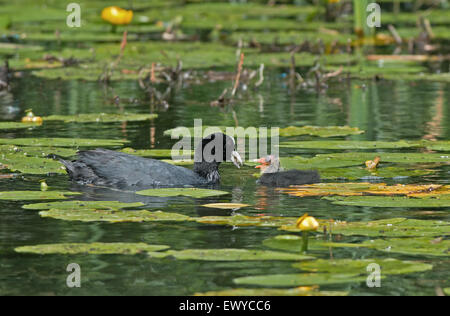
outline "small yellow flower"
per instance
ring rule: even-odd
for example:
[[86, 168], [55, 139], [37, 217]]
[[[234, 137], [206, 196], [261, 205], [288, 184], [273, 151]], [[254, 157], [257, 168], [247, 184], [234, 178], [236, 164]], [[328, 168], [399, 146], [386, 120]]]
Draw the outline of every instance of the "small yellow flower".
[[296, 227], [303, 231], [316, 231], [319, 227], [320, 226], [316, 219], [314, 217], [310, 216], [307, 215], [309, 214], [305, 214], [297, 220]]
[[22, 118], [22, 122], [25, 123], [33, 123], [42, 124], [43, 121], [41, 117], [37, 116], [35, 116], [31, 110], [28, 110], [26, 116]]
[[116, 6], [111, 6], [103, 9], [101, 14], [101, 18], [111, 24], [116, 25], [126, 25], [130, 23], [131, 23], [133, 16], [133, 11], [131, 10], [126, 10]]
[[340, 2], [340, 0], [328, 0], [328, 3], [332, 4]]

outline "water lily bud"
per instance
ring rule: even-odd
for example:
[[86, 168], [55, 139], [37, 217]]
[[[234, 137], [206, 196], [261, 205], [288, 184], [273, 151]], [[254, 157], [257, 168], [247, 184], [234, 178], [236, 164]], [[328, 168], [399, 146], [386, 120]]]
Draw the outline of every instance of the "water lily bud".
[[316, 231], [319, 227], [320, 226], [316, 219], [314, 217], [310, 216], [307, 215], [309, 214], [305, 214], [297, 220], [297, 222], [296, 227], [303, 231]]
[[40, 184], [41, 188], [41, 191], [46, 191], [48, 190], [48, 186], [46, 182], [44, 181], [46, 180], [42, 180]]

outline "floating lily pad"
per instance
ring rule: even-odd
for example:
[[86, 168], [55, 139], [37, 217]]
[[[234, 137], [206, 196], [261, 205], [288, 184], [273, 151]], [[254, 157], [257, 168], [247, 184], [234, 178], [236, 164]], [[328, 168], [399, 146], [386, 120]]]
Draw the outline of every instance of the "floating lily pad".
[[63, 202], [58, 202], [40, 203], [24, 205], [22, 208], [32, 210], [48, 210], [52, 209], [63, 210], [71, 210], [75, 212], [82, 210], [116, 210], [128, 208], [135, 208], [144, 206], [144, 204], [139, 202], [135, 203], [123, 203], [115, 201], [61, 201]]
[[316, 258], [297, 254], [270, 251], [241, 249], [188, 249], [179, 251], [171, 250], [165, 252], [170, 256], [172, 256], [179, 260], [189, 260], [212, 261], [255, 261], [278, 260], [283, 261], [312, 260]]
[[375, 156], [379, 156], [381, 161], [381, 162], [400, 163], [408, 163], [406, 164], [415, 163], [450, 163], [450, 155], [433, 153], [382, 153], [378, 152], [374, 153], [352, 152], [346, 153], [320, 154], [313, 158], [320, 159], [350, 161], [355, 161], [362, 165], [365, 161], [374, 159]]
[[202, 293], [196, 293], [195, 296], [347, 296], [349, 292], [337, 291], [320, 291], [315, 287], [296, 287], [298, 288], [286, 289], [274, 289], [268, 288], [246, 289], [242, 288], [217, 291], [213, 291]]
[[15, 129], [23, 129], [35, 127], [42, 125], [40, 124], [34, 123], [30, 123], [12, 122], [0, 122], [0, 130]]
[[236, 215], [232, 216], [207, 216], [194, 219], [198, 222], [206, 224], [225, 225], [243, 227], [249, 226], [272, 227], [279, 227], [283, 225], [295, 225], [297, 218], [289, 217], [258, 216], [253, 216]]
[[306, 135], [325, 137], [345, 136], [352, 135], [357, 135], [365, 132], [358, 128], [354, 128], [347, 126], [330, 126], [326, 127], [314, 126], [303, 126], [301, 127], [291, 126], [289, 127], [280, 129], [279, 134], [284, 137]]
[[229, 209], [233, 210], [242, 208], [250, 206], [248, 204], [232, 203], [212, 203], [208, 204], [202, 205], [203, 207], [221, 209]]
[[332, 201], [333, 204], [340, 205], [370, 207], [399, 208], [435, 208], [450, 207], [450, 195], [446, 194], [438, 197], [419, 198], [384, 196], [343, 196], [323, 197], [326, 199]]
[[26, 146], [53, 147], [96, 147], [117, 146], [121, 146], [128, 141], [123, 140], [101, 139], [93, 139], [59, 138], [20, 138], [10, 139], [0, 138], [0, 144], [9, 145]]
[[[450, 156], [445, 154], [427, 153], [370, 153], [350, 152], [346, 153], [320, 154], [310, 158], [306, 158], [298, 156], [290, 157], [281, 157], [280, 160], [282, 166], [286, 169], [298, 169], [302, 170], [321, 169], [324, 173], [324, 178], [331, 178], [339, 176], [339, 174], [345, 174], [350, 178], [365, 174], [362, 169], [355, 169], [356, 175], [347, 170], [342, 169], [336, 170], [325, 170], [329, 168], [338, 168], [358, 166], [364, 165], [365, 161], [374, 159], [378, 155], [383, 163], [399, 163], [403, 164], [434, 163], [450, 164]], [[391, 177], [394, 173], [395, 169], [386, 169], [386, 166], [370, 172], [384, 174], [385, 177]], [[411, 174], [409, 169], [398, 169], [399, 173], [407, 174]], [[411, 173], [419, 176], [423, 172], [431, 172], [425, 169]], [[366, 174], [370, 174], [368, 170]]]
[[256, 285], [260, 286], [281, 287], [292, 287], [297, 286], [318, 285], [337, 284], [346, 283], [358, 283], [366, 280], [368, 276], [361, 276], [356, 272], [349, 274], [321, 273], [289, 274], [262, 275], [237, 278], [232, 281], [237, 284]]
[[396, 167], [388, 167], [378, 168], [374, 170], [368, 170], [367, 168], [354, 166], [349, 168], [326, 168], [321, 170], [320, 175], [321, 179], [345, 179], [349, 180], [366, 179], [379, 179], [396, 178], [415, 177], [427, 175], [432, 174], [436, 172], [435, 170], [427, 169], [408, 168]]
[[171, 164], [179, 166], [189, 166], [194, 164], [194, 160], [176, 160], [162, 159], [161, 161]]
[[363, 149], [389, 149], [410, 148], [419, 147], [419, 144], [416, 144], [404, 141], [391, 142], [381, 141], [341, 141], [335, 140], [337, 141], [299, 141], [283, 142], [278, 146], [288, 148], [296, 148], [319, 149], [348, 150]]
[[53, 154], [64, 157], [69, 157], [74, 156], [78, 151], [75, 149], [60, 147], [42, 147], [20, 146], [22, 147], [11, 145], [0, 145], [0, 155], [7, 154], [16, 154], [25, 156], [30, 157], [30, 156], [34, 157], [45, 158], [51, 154]]
[[67, 196], [76, 195], [80, 195], [80, 193], [73, 192], [43, 191], [8, 191], [4, 192], [0, 192], [0, 200], [26, 201], [31, 200], [60, 200], [67, 199], [66, 195]]
[[138, 150], [130, 148], [125, 148], [121, 150], [121, 151], [125, 153], [143, 157], [151, 157], [166, 158], [174, 156], [175, 157], [186, 157], [190, 159], [193, 155], [195, 153], [191, 150], [189, 150], [185, 152], [183, 150], [161, 149], [152, 149]]
[[167, 221], [189, 221], [193, 219], [185, 215], [174, 213], [167, 213], [159, 211], [152, 212], [148, 211], [121, 211], [107, 210], [83, 209], [75, 211], [71, 209], [50, 209], [52, 210], [39, 212], [41, 217], [45, 217], [69, 221], [94, 222], [107, 222], [111, 223], [132, 222], [144, 222]]
[[[287, 251], [296, 253], [300, 253], [302, 250], [302, 237], [295, 235], [280, 235], [264, 240], [262, 245], [273, 249]], [[322, 250], [332, 248], [334, 244], [330, 244], [323, 240], [323, 237], [319, 238], [314, 238], [310, 237], [308, 243], [308, 250]], [[358, 244], [344, 243], [338, 243], [339, 247], [357, 248], [360, 247]]]
[[[338, 234], [347, 236], [388, 237], [408, 237], [412, 236], [416, 237], [433, 236], [443, 236], [450, 235], [450, 223], [445, 221], [423, 220], [419, 220], [400, 218], [393, 218], [384, 220], [353, 222], [332, 222], [320, 221], [322, 226], [326, 225], [328, 232], [334, 235]], [[290, 231], [300, 231], [296, 226], [291, 224], [291, 225], [282, 226], [280, 229]], [[352, 244], [356, 246], [359, 244]], [[345, 247], [347, 245], [340, 245]]]
[[63, 121], [67, 123], [73, 123], [71, 122], [82, 123], [100, 122], [103, 123], [121, 122], [128, 121], [145, 121], [154, 119], [159, 116], [156, 114], [131, 114], [127, 113], [123, 114], [115, 114], [98, 113], [94, 114], [82, 114], [66, 116], [62, 115], [54, 115], [43, 117], [43, 121]]
[[4, 154], [0, 155], [0, 165], [14, 172], [20, 172], [26, 174], [45, 174], [54, 173], [65, 174], [66, 172], [64, 166], [60, 162], [50, 159], [34, 157], [28, 157], [23, 154], [19, 153], [14, 153], [10, 154]]
[[401, 260], [386, 258], [388, 259], [343, 259], [327, 260], [321, 259], [309, 262], [296, 263], [292, 266], [303, 271], [326, 273], [347, 274], [351, 274], [357, 272], [361, 275], [367, 275], [367, 268], [370, 264], [374, 263], [380, 266], [382, 274], [387, 275], [394, 275], [428, 271], [432, 269], [433, 265], [418, 262], [408, 261], [401, 261]]
[[169, 197], [182, 196], [186, 196], [196, 198], [203, 198], [207, 197], [225, 195], [230, 193], [223, 191], [205, 189], [191, 188], [169, 188], [167, 189], [152, 189], [140, 191], [136, 192], [137, 194], [147, 196]]
[[444, 293], [448, 296], [450, 296], [450, 288], [447, 288], [443, 289]]
[[420, 238], [405, 238], [383, 239], [370, 240], [362, 243], [361, 246], [365, 247], [374, 248], [381, 251], [392, 253], [399, 253], [408, 255], [439, 256], [450, 256], [450, 240], [438, 239], [434, 239], [426, 237]]
[[314, 169], [335, 168], [355, 166], [361, 165], [363, 162], [348, 159], [348, 160], [335, 159], [333, 158], [316, 156], [311, 158], [306, 158], [298, 156], [292, 157], [281, 157], [280, 160], [281, 164], [286, 170], [290, 169], [309, 170]]
[[368, 195], [397, 196], [402, 195], [410, 197], [419, 197], [423, 198], [428, 197], [442, 197], [445, 199], [450, 193], [450, 186], [438, 185], [404, 185], [400, 184], [394, 185], [387, 185], [383, 183], [319, 183], [315, 184], [292, 186], [288, 188], [280, 188], [279, 191], [286, 193], [292, 196], [304, 197], [313, 196], [363, 196], [368, 197]]
[[19, 253], [48, 254], [68, 254], [72, 255], [79, 254], [112, 254], [133, 255], [141, 253], [160, 251], [171, 247], [164, 245], [150, 245], [143, 243], [68, 243], [66, 244], [53, 244], [30, 246], [25, 246], [16, 248], [15, 251]]
[[429, 150], [440, 151], [450, 152], [450, 141], [422, 141], [421, 144]]
[[340, 234], [348, 236], [356, 235], [363, 236], [382, 236], [389, 237], [412, 236], [416, 236], [420, 237], [427, 236], [439, 236], [450, 235], [450, 222], [435, 220], [421, 220], [398, 218], [382, 220], [364, 222], [352, 222], [348, 223], [344, 222], [336, 222], [331, 225], [332, 234]]

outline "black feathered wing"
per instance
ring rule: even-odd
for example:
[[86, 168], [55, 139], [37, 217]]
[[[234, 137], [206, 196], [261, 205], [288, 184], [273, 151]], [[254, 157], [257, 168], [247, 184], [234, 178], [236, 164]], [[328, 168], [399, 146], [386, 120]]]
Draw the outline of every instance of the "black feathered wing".
[[103, 186], [112, 186], [117, 188], [130, 189], [140, 189], [153, 187], [174, 186], [200, 185], [208, 182], [191, 170], [181, 167], [172, 165], [158, 160], [145, 158], [140, 157], [118, 152], [104, 149], [95, 149], [97, 150], [82, 151], [78, 153], [78, 159], [72, 162], [62, 161], [66, 168], [70, 176], [73, 180], [83, 184], [91, 184]]

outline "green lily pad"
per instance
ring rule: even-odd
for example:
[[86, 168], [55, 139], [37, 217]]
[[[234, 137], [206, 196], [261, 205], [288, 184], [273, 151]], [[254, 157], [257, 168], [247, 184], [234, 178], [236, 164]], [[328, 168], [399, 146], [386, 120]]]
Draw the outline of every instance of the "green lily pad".
[[276, 190], [289, 194], [292, 196], [302, 197], [319, 196], [382, 196], [406, 196], [412, 198], [417, 198], [428, 199], [432, 198], [441, 199], [446, 199], [450, 194], [450, 186], [430, 184], [428, 185], [409, 185], [405, 184], [387, 185], [384, 183], [372, 183], [358, 182], [354, 183], [350, 182], [340, 183], [323, 182], [321, 183], [293, 186], [286, 188], [280, 188]]
[[171, 247], [164, 245], [150, 245], [143, 243], [66, 243], [64, 244], [51, 244], [31, 246], [25, 246], [16, 248], [15, 251], [19, 253], [47, 254], [68, 254], [72, 255], [79, 254], [112, 254], [133, 255], [141, 253], [160, 251]]
[[170, 250], [166, 252], [169, 256], [172, 256], [179, 260], [189, 260], [212, 261], [255, 261], [278, 260], [283, 261], [312, 260], [316, 258], [297, 254], [270, 251], [241, 249], [188, 249], [178, 251], [174, 250]]
[[326, 273], [306, 273], [304, 274], [287, 274], [265, 275], [243, 277], [234, 279], [233, 282], [237, 284], [256, 285], [260, 286], [281, 287], [290, 287], [299, 286], [318, 285], [336, 284], [347, 283], [355, 283], [364, 282], [367, 278], [367, 276], [362, 276], [357, 273], [346, 274]]
[[444, 288], [443, 290], [446, 295], [449, 296], [450, 296], [450, 288]]
[[70, 210], [76, 212], [80, 210], [116, 210], [128, 208], [135, 208], [144, 206], [144, 204], [139, 202], [135, 203], [123, 203], [115, 201], [63, 201], [59, 202], [39, 203], [34, 204], [30, 204], [22, 206], [23, 209], [34, 210], [48, 210], [52, 209], [63, 210]]
[[343, 160], [326, 157], [317, 156], [310, 158], [306, 158], [298, 156], [292, 157], [281, 157], [280, 160], [282, 166], [286, 169], [298, 169], [303, 170], [333, 168], [356, 166], [361, 164], [365, 162], [363, 162], [352, 160]]
[[443, 236], [450, 235], [450, 222], [435, 220], [422, 220], [399, 218], [364, 222], [352, 222], [348, 223], [342, 222], [335, 222], [331, 228], [333, 234], [340, 234], [348, 236], [367, 236], [371, 237], [378, 236], [390, 237], [411, 236], [421, 237], [430, 236]]
[[131, 114], [127, 113], [123, 114], [115, 114], [97, 113], [95, 114], [82, 114], [66, 116], [64, 115], [54, 115], [43, 117], [43, 121], [63, 121], [66, 123], [74, 123], [72, 122], [81, 123], [90, 123], [94, 122], [107, 123], [117, 122], [132, 121], [145, 121], [154, 119], [159, 116], [156, 114]]
[[208, 216], [197, 218], [196, 219], [197, 222], [206, 224], [225, 225], [241, 227], [251, 226], [270, 227], [279, 227], [283, 225], [295, 225], [297, 218], [289, 217], [258, 216], [232, 215], [234, 216]]
[[376, 155], [379, 156], [381, 162], [400, 163], [410, 164], [411, 163], [450, 163], [450, 156], [445, 154], [429, 153], [383, 153], [375, 152], [377, 153], [355, 152], [349, 152], [347, 153], [319, 154], [313, 158], [321, 159], [350, 161], [360, 162], [358, 163], [363, 165], [365, 161], [374, 159]]
[[186, 196], [196, 198], [203, 198], [207, 197], [225, 195], [230, 193], [223, 191], [205, 189], [191, 188], [169, 188], [167, 189], [152, 189], [140, 191], [136, 192], [137, 194], [146, 196], [169, 197], [182, 196]]
[[422, 141], [421, 144], [425, 147], [430, 150], [439, 151], [450, 152], [450, 141]]
[[437, 208], [450, 207], [450, 194], [444, 194], [437, 197], [427, 197], [423, 198], [411, 197], [379, 196], [340, 196], [324, 197], [324, 199], [332, 201], [332, 204], [340, 205], [370, 207], [411, 208]]
[[11, 145], [0, 145], [0, 155], [7, 154], [17, 154], [29, 157], [31, 156], [33, 157], [46, 158], [48, 155], [53, 154], [64, 157], [69, 157], [74, 156], [78, 151], [75, 149], [60, 147], [38, 147], [20, 146], [22, 147]]
[[179, 166], [190, 166], [194, 164], [194, 160], [190, 159], [191, 160], [176, 160], [162, 159], [161, 161], [171, 164]]
[[37, 127], [41, 125], [42, 124], [32, 123], [13, 122], [0, 122], [0, 130], [19, 129], [24, 129], [28, 128]]
[[416, 144], [404, 141], [391, 142], [381, 141], [341, 141], [335, 140], [337, 141], [299, 141], [283, 142], [278, 146], [286, 148], [326, 149], [341, 150], [370, 149], [389, 149], [410, 148], [419, 147], [419, 144]]
[[61, 191], [63, 192], [53, 191], [7, 191], [5, 192], [0, 192], [0, 200], [24, 201], [33, 200], [60, 200], [67, 199], [66, 195], [67, 196], [76, 195], [80, 195], [80, 193], [72, 192], [67, 192]]
[[349, 292], [337, 291], [320, 291], [313, 287], [300, 287], [302, 288], [282, 289], [261, 288], [253, 289], [238, 288], [236, 289], [230, 289], [218, 291], [213, 291], [202, 293], [195, 293], [195, 296], [347, 296]]
[[304, 126], [300, 127], [294, 126], [289, 127], [280, 129], [279, 134], [284, 137], [306, 135], [325, 137], [345, 136], [352, 135], [358, 135], [364, 133], [364, 131], [358, 128], [354, 128], [347, 126], [330, 126], [326, 127], [312, 126]]
[[[264, 240], [262, 245], [273, 249], [291, 252], [298, 253], [302, 252], [302, 237], [295, 235], [280, 235]], [[333, 248], [334, 243], [331, 245], [321, 238], [321, 239], [310, 236], [308, 242], [308, 250], [323, 250]], [[339, 243], [337, 247], [341, 247], [356, 248], [361, 247], [357, 244], [345, 243]]]
[[159, 211], [152, 212], [148, 211], [124, 211], [106, 210], [86, 209], [82, 209], [75, 211], [71, 209], [50, 209], [52, 210], [38, 212], [41, 217], [51, 218], [69, 221], [94, 222], [107, 222], [111, 223], [132, 222], [146, 222], [169, 221], [189, 221], [193, 219], [185, 215], [174, 213], [167, 213]]
[[407, 255], [434, 256], [450, 256], [450, 240], [446, 240], [434, 239], [426, 237], [419, 238], [405, 238], [383, 239], [379, 239], [366, 241], [361, 244], [362, 247], [374, 248], [381, 251], [392, 253], [399, 253]]
[[183, 150], [177, 151], [179, 150], [165, 149], [154, 149], [138, 150], [130, 148], [125, 148], [121, 150], [121, 151], [125, 153], [143, 157], [152, 157], [165, 158], [172, 157], [173, 155], [177, 157], [186, 157], [189, 159], [193, 156], [194, 152], [194, 151], [190, 150], [186, 151], [186, 153], [185, 154]]
[[66, 172], [64, 166], [60, 162], [50, 159], [34, 157], [29, 157], [19, 153], [14, 153], [12, 154], [4, 154], [0, 155], [0, 165], [14, 172], [20, 172], [26, 174], [47, 174], [52, 173], [65, 174]]
[[[348, 236], [386, 237], [406, 237], [445, 236], [450, 235], [450, 223], [445, 221], [435, 220], [420, 220], [401, 218], [393, 218], [391, 219], [378, 220], [372, 221], [350, 222], [329, 222], [320, 221], [322, 226], [326, 226], [328, 231], [335, 235], [338, 234]], [[297, 228], [293, 224], [281, 227], [282, 230], [293, 231], [301, 231]], [[270, 240], [269, 240], [269, 244], [277, 244]], [[284, 242], [285, 244], [289, 245], [288, 243]]]
[[432, 174], [436, 172], [435, 170], [425, 169], [394, 167], [388, 167], [378, 168], [374, 170], [368, 170], [367, 168], [359, 167], [355, 167], [351, 168], [328, 168], [321, 170], [320, 175], [321, 179], [342, 179], [355, 180], [365, 178], [365, 179], [376, 178], [384, 179], [386, 178], [409, 177], [415, 177], [427, 175]]
[[[321, 169], [321, 175], [324, 174], [324, 178], [335, 178], [341, 175], [348, 176], [349, 179], [356, 177], [363, 174], [363, 170], [353, 171], [343, 169], [330, 169], [332, 168], [338, 168], [358, 166], [364, 165], [365, 161], [372, 160], [378, 155], [383, 163], [397, 163], [406, 164], [429, 163], [435, 163], [450, 164], [450, 156], [444, 154], [430, 153], [370, 153], [350, 152], [348, 153], [319, 154], [311, 158], [305, 158], [300, 156], [288, 157], [281, 157], [280, 162], [285, 169], [298, 169], [302, 170], [313, 169]], [[383, 166], [371, 172], [375, 173], [379, 172], [380, 174], [384, 173], [384, 177], [389, 177], [395, 173], [395, 169], [387, 169]], [[430, 170], [422, 169], [418, 170], [411, 174], [406, 170], [397, 169], [398, 173], [408, 174], [420, 176], [422, 172], [430, 172]], [[370, 174], [368, 170], [366, 174]], [[407, 168], [405, 167], [397, 167], [400, 168]], [[325, 170], [329, 168], [330, 170]]]
[[121, 146], [128, 141], [123, 140], [101, 139], [87, 139], [65, 138], [22, 138], [8, 139], [0, 138], [0, 144], [7, 145], [28, 146], [51, 147], [96, 147], [117, 146]]
[[296, 263], [292, 266], [303, 271], [325, 273], [350, 274], [358, 272], [362, 275], [367, 274], [367, 267], [374, 262], [380, 266], [382, 274], [391, 275], [404, 274], [427, 271], [432, 269], [433, 265], [418, 262], [408, 261], [401, 261], [401, 260], [386, 258], [388, 259], [362, 259], [358, 260], [354, 259], [343, 259], [327, 260], [321, 259], [309, 262]]

